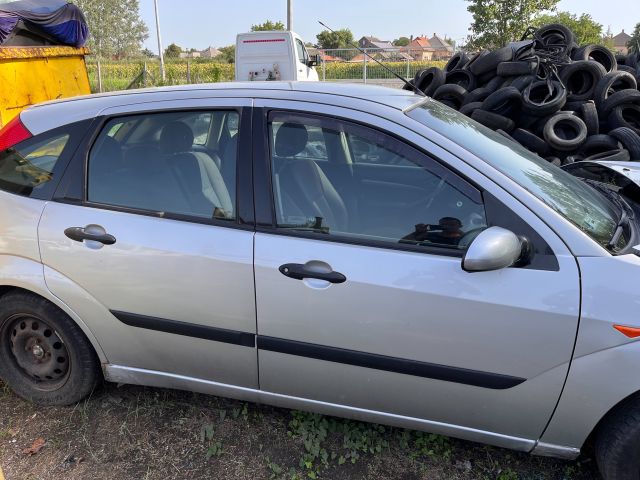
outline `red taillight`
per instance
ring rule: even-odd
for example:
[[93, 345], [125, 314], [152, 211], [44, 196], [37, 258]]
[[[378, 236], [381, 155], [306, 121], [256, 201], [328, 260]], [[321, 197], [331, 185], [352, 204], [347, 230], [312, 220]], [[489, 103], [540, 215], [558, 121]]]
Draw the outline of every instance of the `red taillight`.
[[19, 114], [0, 130], [0, 152], [14, 146], [23, 141], [32, 137], [32, 135], [23, 124], [20, 119]]

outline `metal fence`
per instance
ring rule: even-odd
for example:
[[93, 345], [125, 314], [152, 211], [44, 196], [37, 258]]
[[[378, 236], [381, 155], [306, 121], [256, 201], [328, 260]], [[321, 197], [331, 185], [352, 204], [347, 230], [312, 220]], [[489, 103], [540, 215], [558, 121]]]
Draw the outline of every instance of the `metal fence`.
[[[232, 81], [234, 77], [234, 65], [215, 61], [215, 59], [190, 59], [170, 60], [165, 63], [165, 81], [161, 80], [159, 61], [155, 59], [129, 60], [102, 60], [90, 59], [87, 64], [92, 92], [101, 92], [149, 86], [170, 85]], [[440, 53], [421, 50], [399, 49], [366, 49], [367, 56], [356, 49], [339, 49], [310, 51], [320, 55], [321, 61], [316, 68], [321, 81], [337, 81], [370, 83], [397, 86], [402, 84], [389, 70], [403, 77], [412, 79], [417, 71], [434, 66], [443, 67], [451, 53]], [[371, 57], [382, 63], [384, 67], [374, 61]]]

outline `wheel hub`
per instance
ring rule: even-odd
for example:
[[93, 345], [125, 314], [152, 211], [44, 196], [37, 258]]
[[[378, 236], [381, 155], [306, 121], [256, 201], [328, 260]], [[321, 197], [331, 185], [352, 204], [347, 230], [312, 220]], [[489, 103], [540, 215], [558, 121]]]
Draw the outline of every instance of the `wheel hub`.
[[57, 332], [46, 323], [39, 319], [32, 317], [21, 317], [14, 320], [9, 329], [11, 351], [16, 362], [26, 375], [39, 382], [44, 383], [56, 382], [66, 377], [69, 370], [69, 357], [67, 349]]

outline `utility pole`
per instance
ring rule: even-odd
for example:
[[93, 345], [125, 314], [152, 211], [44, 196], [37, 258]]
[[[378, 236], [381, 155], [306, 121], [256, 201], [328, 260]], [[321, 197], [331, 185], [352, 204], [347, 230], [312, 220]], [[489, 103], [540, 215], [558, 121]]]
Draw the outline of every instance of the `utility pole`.
[[290, 31], [292, 30], [292, 19], [293, 21], [292, 14], [292, 0], [287, 0], [287, 30]]
[[166, 79], [165, 68], [162, 45], [159, 17], [158, 0], [154, 0], [155, 12], [156, 23], [157, 37], [159, 56], [160, 62], [160, 71], [162, 82], [165, 82]]

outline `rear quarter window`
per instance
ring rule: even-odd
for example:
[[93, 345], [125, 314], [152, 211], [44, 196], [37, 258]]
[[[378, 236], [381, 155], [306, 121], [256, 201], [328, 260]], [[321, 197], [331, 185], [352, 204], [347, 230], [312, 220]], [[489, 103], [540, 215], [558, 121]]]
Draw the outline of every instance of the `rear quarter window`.
[[50, 198], [71, 156], [77, 147], [82, 136], [86, 130], [89, 122], [81, 122], [73, 124], [36, 135], [5, 150], [0, 152], [0, 189], [12, 193], [33, 198], [46, 199]]

